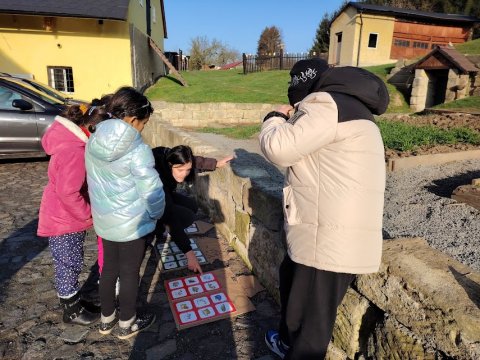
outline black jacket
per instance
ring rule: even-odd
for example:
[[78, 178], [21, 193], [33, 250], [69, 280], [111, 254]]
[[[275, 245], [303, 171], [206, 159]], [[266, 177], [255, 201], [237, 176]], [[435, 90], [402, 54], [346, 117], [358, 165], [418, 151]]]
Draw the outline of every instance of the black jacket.
[[[155, 167], [160, 176], [164, 188], [166, 204], [165, 209], [165, 213], [170, 210], [172, 202], [172, 194], [176, 189], [178, 184], [172, 174], [172, 170], [166, 159], [168, 154], [171, 149], [167, 147], [157, 147], [152, 149], [155, 160]], [[188, 180], [192, 181], [196, 172], [209, 171], [215, 170], [217, 162], [216, 159], [198, 156], [194, 156], [192, 167], [192, 175]]]

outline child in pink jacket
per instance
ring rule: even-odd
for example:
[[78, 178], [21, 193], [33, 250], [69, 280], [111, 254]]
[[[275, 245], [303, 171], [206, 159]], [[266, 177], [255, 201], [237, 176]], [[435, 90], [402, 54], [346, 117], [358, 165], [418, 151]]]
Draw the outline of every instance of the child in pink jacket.
[[66, 109], [61, 116], [57, 116], [54, 122], [42, 138], [42, 145], [46, 153], [51, 156], [48, 168], [48, 183], [44, 190], [39, 213], [38, 235], [48, 238], [53, 259], [55, 275], [55, 285], [63, 310], [63, 322], [84, 325], [95, 323], [101, 315], [90, 312], [81, 305], [79, 291], [80, 287], [78, 279], [83, 267], [83, 246], [86, 232], [92, 225], [91, 212], [86, 183], [85, 156], [85, 146], [90, 132], [94, 131], [94, 127], [92, 114], [95, 109], [89, 109], [84, 105], [73, 105]]

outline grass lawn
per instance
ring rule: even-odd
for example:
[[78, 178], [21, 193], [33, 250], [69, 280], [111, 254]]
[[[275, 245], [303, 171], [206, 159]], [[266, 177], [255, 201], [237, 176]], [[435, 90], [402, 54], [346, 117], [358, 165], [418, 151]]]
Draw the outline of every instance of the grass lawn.
[[[403, 123], [379, 119], [377, 122], [386, 148], [401, 151], [408, 151], [424, 145], [431, 146], [443, 144], [449, 144], [464, 143], [476, 145], [480, 145], [480, 133], [467, 128], [457, 128], [446, 130], [437, 128], [433, 125], [425, 126], [416, 126]], [[237, 139], [249, 139], [260, 131], [261, 125], [249, 125], [233, 127], [218, 128], [204, 127], [197, 131], [218, 134]]]
[[183, 87], [171, 76], [160, 78], [158, 82], [147, 90], [146, 95], [152, 100], [162, 100], [171, 102], [190, 103], [221, 102], [246, 103], [258, 103], [277, 104], [288, 103], [287, 93], [288, 83], [290, 79], [288, 71], [268, 71], [244, 75], [237, 70], [229, 70], [223, 71], [218, 70], [214, 71], [195, 71], [181, 72], [189, 87]]
[[454, 128], [446, 130], [438, 128], [433, 125], [423, 126], [416, 126], [399, 122], [394, 122], [386, 120], [379, 120], [377, 123], [381, 132], [385, 147], [391, 149], [401, 151], [408, 151], [424, 145], [428, 146], [463, 143], [476, 145], [480, 145], [480, 133], [467, 128]]
[[[161, 100], [170, 102], [191, 103], [220, 102], [280, 104], [288, 103], [287, 92], [289, 77], [289, 71], [268, 71], [244, 75], [238, 70], [221, 71], [195, 71], [181, 72], [189, 87], [183, 87], [172, 75], [160, 78], [155, 85], [146, 90], [146, 95], [152, 100]], [[390, 95], [390, 104], [387, 110], [388, 113], [411, 113], [409, 107], [402, 94], [392, 84], [386, 84]], [[480, 38], [463, 44], [456, 45], [456, 49], [465, 54], [475, 54], [480, 55]], [[365, 67], [385, 81], [394, 64]], [[479, 109], [478, 98], [472, 103], [462, 101], [444, 105], [446, 109], [457, 105], [465, 109], [471, 107]]]
[[466, 43], [455, 45], [455, 48], [460, 52], [467, 55], [480, 55], [480, 38], [475, 40], [466, 42]]
[[465, 111], [470, 111], [480, 113], [480, 96], [473, 96], [451, 102], [438, 105], [432, 108], [437, 109], [441, 109]]
[[[158, 82], [146, 91], [146, 96], [152, 100], [161, 100], [170, 102], [189, 103], [222, 102], [279, 104], [288, 103], [287, 91], [290, 78], [288, 70], [267, 71], [244, 75], [237, 70], [218, 71], [197, 71], [181, 72], [189, 87], [182, 87], [172, 75], [160, 78]], [[391, 98], [396, 100], [391, 102], [387, 112], [400, 112], [407, 113], [411, 111], [402, 96], [392, 85], [386, 84]], [[392, 65], [386, 65], [367, 68], [367, 70], [372, 71], [384, 80], [388, 70]]]

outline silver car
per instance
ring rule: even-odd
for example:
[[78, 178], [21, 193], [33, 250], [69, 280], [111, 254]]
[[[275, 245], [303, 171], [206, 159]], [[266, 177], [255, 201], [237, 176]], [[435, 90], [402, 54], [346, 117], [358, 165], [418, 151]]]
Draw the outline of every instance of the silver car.
[[44, 133], [54, 120], [55, 116], [61, 113], [65, 108], [65, 104], [61, 101], [42, 92], [14, 78], [0, 77], [0, 158], [41, 157], [46, 156], [41, 145], [41, 139]]

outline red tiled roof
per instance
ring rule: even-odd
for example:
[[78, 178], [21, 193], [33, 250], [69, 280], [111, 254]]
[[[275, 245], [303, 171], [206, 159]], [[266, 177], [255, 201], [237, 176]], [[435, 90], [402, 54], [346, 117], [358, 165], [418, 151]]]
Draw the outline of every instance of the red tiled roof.
[[238, 61], [224, 65], [219, 69], [223, 70], [227, 70], [235, 67], [241, 64], [242, 64], [243, 61]]

